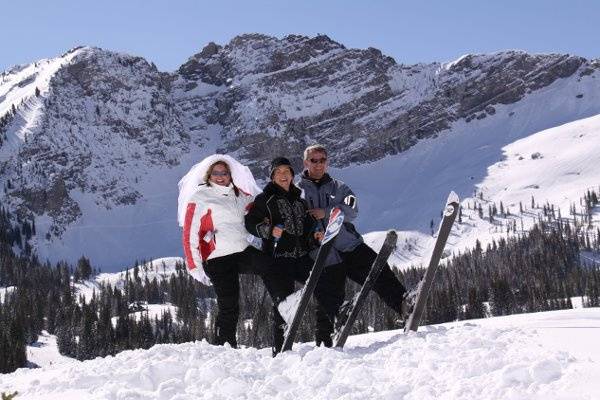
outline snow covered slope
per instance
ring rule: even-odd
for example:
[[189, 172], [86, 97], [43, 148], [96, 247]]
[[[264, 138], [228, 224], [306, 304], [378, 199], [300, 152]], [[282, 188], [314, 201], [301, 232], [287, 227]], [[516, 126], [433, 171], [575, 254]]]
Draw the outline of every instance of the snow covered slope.
[[24, 106], [19, 116], [25, 123], [16, 125], [20, 128], [7, 134], [9, 146], [3, 153], [10, 151], [16, 151], [20, 141], [24, 141], [28, 133], [39, 123], [42, 116], [43, 99], [50, 89], [50, 80], [64, 65], [70, 63], [79, 50], [73, 50], [60, 57], [52, 59], [43, 59], [28, 65], [16, 66], [0, 75], [0, 116], [4, 116], [12, 110], [13, 106], [17, 107]]
[[56, 336], [50, 334], [46, 331], [42, 331], [38, 338], [38, 341], [32, 345], [27, 346], [27, 357], [28, 363], [36, 368], [39, 367], [46, 367], [51, 368], [63, 364], [69, 364], [73, 365], [77, 364], [77, 360], [59, 354]]
[[[495, 124], [492, 117], [486, 121], [457, 126], [452, 133], [442, 134], [438, 138], [424, 140], [405, 152], [376, 162], [334, 171], [359, 194], [361, 214], [357, 223], [363, 231], [375, 230], [383, 226], [401, 230], [398, 249], [392, 258], [392, 263], [400, 267], [421, 263], [421, 258], [429, 255], [434, 241], [429, 232], [429, 223], [433, 219], [436, 227], [440, 220], [440, 211], [450, 190], [456, 190], [462, 200], [464, 222], [455, 224], [449, 242], [449, 250], [459, 251], [474, 247], [476, 239], [484, 244], [505, 235], [507, 231], [498, 225], [516, 219], [519, 230], [529, 230], [543, 209], [531, 209], [532, 195], [539, 206], [547, 203], [554, 204], [564, 218], [571, 217], [568, 210], [574, 202], [581, 211], [579, 200], [590, 189], [600, 190], [600, 114], [530, 134], [523, 124], [540, 123], [535, 115], [538, 109], [558, 107], [558, 103], [547, 104], [548, 99], [531, 96], [526, 100], [530, 109], [520, 115], [514, 114], [501, 124]], [[513, 215], [506, 218], [499, 217], [494, 224], [478, 217], [473, 204], [482, 203], [487, 217], [487, 207], [494, 202], [510, 209]], [[377, 249], [383, 241], [384, 232], [377, 232], [366, 235], [367, 242]], [[593, 211], [594, 229], [600, 226], [600, 209]], [[600, 101], [600, 92], [587, 94], [595, 97]], [[519, 214], [520, 203], [524, 204], [524, 214]]]
[[[114, 288], [123, 289], [128, 275], [130, 279], [134, 279], [134, 267], [128, 268], [124, 268], [121, 272], [111, 273], [101, 273], [95, 276], [90, 280], [74, 284], [78, 295], [83, 296], [86, 300], [91, 298], [94, 291], [98, 292], [102, 284], [109, 284]], [[176, 263], [183, 265], [183, 259], [179, 257], [167, 257], [139, 264], [136, 264], [138, 268], [138, 275], [141, 281], [145, 282], [146, 278], [150, 283], [154, 278], [159, 282], [163, 280], [168, 281], [171, 275], [176, 274]]]
[[292, 351], [272, 358], [269, 349], [258, 350], [251, 348], [236, 350], [200, 342], [177, 345], [158, 345], [148, 350], [125, 351], [116, 356], [69, 364], [46, 366], [38, 370], [22, 369], [7, 375], [0, 375], [0, 392], [19, 392], [18, 399], [151, 399], [155, 400], [228, 399], [451, 399], [485, 400], [514, 399], [565, 399], [594, 400], [600, 395], [600, 352], [595, 340], [600, 325], [600, 309], [593, 308], [520, 315], [423, 327], [419, 332], [405, 335], [397, 330], [351, 337], [344, 351], [314, 347], [313, 343], [296, 345]]

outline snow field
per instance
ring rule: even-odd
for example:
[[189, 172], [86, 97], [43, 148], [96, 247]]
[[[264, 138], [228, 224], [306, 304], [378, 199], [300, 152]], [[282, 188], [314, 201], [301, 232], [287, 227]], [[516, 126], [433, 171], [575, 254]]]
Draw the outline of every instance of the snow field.
[[59, 353], [56, 340], [56, 336], [50, 334], [45, 330], [39, 335], [38, 340], [35, 344], [27, 346], [27, 359], [30, 364], [34, 366], [41, 367], [49, 366], [68, 363], [75, 364], [79, 362], [72, 358], [64, 356]]
[[[600, 309], [559, 311], [454, 323], [425, 327], [419, 332], [406, 335], [398, 331], [382, 332], [351, 337], [345, 351], [314, 347], [313, 343], [296, 345], [293, 351], [272, 358], [270, 349], [248, 348], [237, 350], [209, 345], [206, 341], [176, 345], [158, 345], [148, 350], [127, 351], [112, 357], [33, 370], [22, 369], [12, 374], [0, 376], [0, 391], [19, 391], [19, 399], [132, 399], [175, 400], [208, 399], [405, 399], [597, 399], [600, 392], [598, 384], [600, 352], [592, 351], [588, 357], [577, 358], [568, 351], [573, 341], [581, 341], [593, 348], [593, 335], [580, 334], [600, 328]], [[559, 339], [547, 327], [562, 323], [563, 328], [569, 332], [569, 339]]]
[[[425, 232], [425, 224], [433, 218], [435, 232], [440, 222], [439, 211], [449, 190], [456, 189], [462, 196], [463, 223], [455, 222], [446, 247], [446, 255], [473, 248], [478, 239], [484, 246], [507, 235], [504, 225], [516, 220], [518, 229], [530, 230], [542, 212], [542, 206], [547, 202], [556, 206], [563, 218], [573, 219], [568, 210], [573, 203], [581, 213], [580, 198], [590, 189], [600, 191], [600, 114], [537, 132], [515, 141], [508, 140], [501, 132], [487, 132], [467, 131], [431, 140], [424, 140], [404, 153], [370, 164], [336, 171], [359, 195], [360, 214], [358, 228], [385, 224], [405, 230], [399, 232], [398, 247], [390, 258], [390, 264], [402, 269], [413, 265], [426, 264], [434, 244], [432, 236]], [[494, 224], [488, 221], [488, 205], [495, 203], [498, 208], [501, 201], [512, 215], [505, 218], [498, 215]], [[364, 235], [365, 242], [378, 251], [381, 246], [386, 232], [374, 231]], [[596, 228], [600, 224], [600, 210], [596, 210], [592, 219]], [[484, 211], [484, 219], [479, 217], [473, 204], [481, 204]], [[541, 208], [531, 209], [531, 196]], [[483, 194], [483, 200], [473, 196], [473, 190]], [[525, 214], [519, 215], [519, 203], [523, 204]], [[393, 202], [388, 202], [395, 191], [397, 196]], [[404, 223], [393, 226], [398, 219]], [[483, 141], [481, 135], [489, 135]]]

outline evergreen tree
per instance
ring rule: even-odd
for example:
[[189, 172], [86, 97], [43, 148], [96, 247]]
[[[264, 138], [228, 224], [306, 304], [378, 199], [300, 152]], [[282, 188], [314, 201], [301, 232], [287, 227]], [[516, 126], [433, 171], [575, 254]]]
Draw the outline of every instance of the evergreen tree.
[[503, 278], [501, 278], [492, 281], [490, 287], [490, 310], [494, 316], [499, 315], [507, 315], [511, 314], [515, 311], [514, 306], [514, 296], [507, 281]]
[[470, 287], [468, 295], [468, 302], [465, 308], [464, 315], [464, 319], [477, 319], [485, 317], [485, 307], [482, 301], [482, 299], [476, 287]]
[[79, 278], [85, 280], [89, 280], [91, 276], [92, 272], [92, 267], [88, 258], [87, 258], [83, 256], [78, 260], [77, 264], [76, 273], [77, 271]]

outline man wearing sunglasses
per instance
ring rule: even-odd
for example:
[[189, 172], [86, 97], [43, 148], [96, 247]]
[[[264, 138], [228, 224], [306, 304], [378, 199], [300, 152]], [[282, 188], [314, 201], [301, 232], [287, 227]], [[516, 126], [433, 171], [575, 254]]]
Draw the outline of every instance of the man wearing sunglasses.
[[[320, 145], [313, 145], [306, 148], [304, 152], [304, 165], [305, 169], [298, 185], [304, 192], [304, 196], [309, 206], [308, 212], [316, 219], [323, 230], [327, 222], [331, 211], [335, 207], [341, 208], [345, 216], [343, 226], [336, 238], [333, 247], [326, 262], [326, 267], [337, 268], [343, 268], [345, 276], [362, 285], [377, 254], [363, 242], [362, 236], [357, 232], [352, 222], [358, 215], [358, 208], [356, 196], [348, 186], [343, 182], [333, 178], [327, 173], [328, 165], [328, 154], [326, 148]], [[406, 317], [408, 305], [402, 305], [406, 290], [386, 263], [373, 288], [383, 301], [403, 318]], [[336, 285], [332, 290], [344, 290], [344, 277], [340, 285]]]

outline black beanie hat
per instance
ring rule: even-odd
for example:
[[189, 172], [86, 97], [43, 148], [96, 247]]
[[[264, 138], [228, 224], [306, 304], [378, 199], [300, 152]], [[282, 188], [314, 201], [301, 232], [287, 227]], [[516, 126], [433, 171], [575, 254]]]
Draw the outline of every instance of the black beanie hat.
[[278, 157], [274, 159], [271, 162], [270, 179], [272, 179], [276, 168], [280, 166], [286, 166], [289, 168], [292, 175], [294, 177], [295, 173], [292, 166], [290, 161], [287, 158], [283, 157]]

